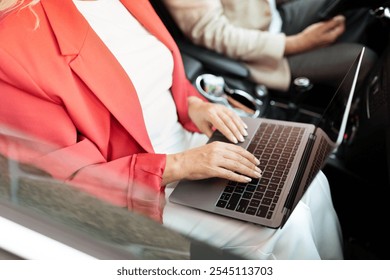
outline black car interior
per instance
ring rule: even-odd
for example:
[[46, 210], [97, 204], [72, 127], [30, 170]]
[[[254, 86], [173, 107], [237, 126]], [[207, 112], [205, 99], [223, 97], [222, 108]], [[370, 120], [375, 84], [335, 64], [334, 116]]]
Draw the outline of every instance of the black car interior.
[[[390, 18], [390, 5], [385, 1], [369, 2], [371, 15], [381, 22], [382, 29], [376, 35], [384, 46], [376, 65], [359, 93], [360, 98], [356, 102], [356, 110], [351, 114], [345, 139], [340, 149], [328, 159], [327, 163], [323, 170], [327, 176], [331, 187], [335, 208], [338, 213], [342, 227], [345, 241], [345, 259], [390, 259], [390, 245], [385, 232], [381, 229], [386, 224], [390, 211], [387, 202], [390, 192], [390, 47], [389, 34]], [[188, 78], [196, 85], [197, 78], [205, 74], [210, 75], [221, 76], [229, 87], [245, 91], [261, 102], [260, 113], [255, 117], [260, 117], [303, 122], [313, 122], [319, 117], [329, 97], [322, 93], [330, 89], [311, 84], [305, 77], [292, 83], [288, 92], [284, 93], [270, 90], [249, 80], [249, 71], [243, 64], [218, 53], [193, 44], [187, 39], [179, 29], [161, 0], [150, 0], [153, 6], [177, 43], [182, 54]], [[362, 6], [366, 6], [364, 1], [354, 3]]]

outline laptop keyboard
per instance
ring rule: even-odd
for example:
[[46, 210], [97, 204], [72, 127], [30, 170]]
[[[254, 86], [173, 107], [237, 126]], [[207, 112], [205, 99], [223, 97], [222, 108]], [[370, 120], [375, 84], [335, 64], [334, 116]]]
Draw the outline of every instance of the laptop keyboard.
[[261, 179], [253, 179], [248, 183], [241, 183], [229, 181], [216, 204], [217, 207], [224, 208], [234, 211], [264, 218], [271, 219], [280, 196], [281, 192], [300, 142], [304, 131], [303, 128], [277, 124], [262, 123], [257, 131], [250, 144], [248, 150], [256, 156], [260, 162], [259, 168], [263, 171]]

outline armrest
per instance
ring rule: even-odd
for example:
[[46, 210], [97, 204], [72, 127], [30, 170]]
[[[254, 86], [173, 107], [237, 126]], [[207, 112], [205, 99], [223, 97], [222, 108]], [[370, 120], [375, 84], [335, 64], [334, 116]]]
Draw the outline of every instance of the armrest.
[[181, 52], [195, 58], [199, 61], [206, 67], [218, 72], [224, 73], [230, 75], [235, 76], [238, 78], [243, 78], [248, 79], [250, 74], [248, 68], [242, 63], [218, 53], [202, 47], [181, 40], [176, 42]]
[[198, 75], [200, 75], [201, 72], [203, 68], [203, 65], [196, 59], [186, 54], [182, 53], [182, 57], [185, 70], [187, 79], [193, 82], [195, 81]]

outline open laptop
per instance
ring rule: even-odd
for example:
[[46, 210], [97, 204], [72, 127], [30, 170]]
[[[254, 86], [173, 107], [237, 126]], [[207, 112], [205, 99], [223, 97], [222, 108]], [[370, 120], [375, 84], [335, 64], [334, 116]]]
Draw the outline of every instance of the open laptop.
[[[242, 118], [248, 126], [248, 135], [243, 143], [238, 144], [254, 154], [261, 161], [259, 166], [263, 173], [261, 179], [254, 179], [249, 183], [239, 183], [219, 178], [213, 178], [202, 180], [183, 180], [179, 182], [169, 198], [171, 202], [261, 225], [273, 228], [282, 227], [314, 178], [324, 165], [327, 158], [342, 142], [346, 128], [361, 62], [364, 52], [363, 48], [344, 78], [321, 118], [316, 125], [296, 122], [283, 121], [260, 118]], [[228, 141], [222, 134], [216, 131], [209, 141]]]

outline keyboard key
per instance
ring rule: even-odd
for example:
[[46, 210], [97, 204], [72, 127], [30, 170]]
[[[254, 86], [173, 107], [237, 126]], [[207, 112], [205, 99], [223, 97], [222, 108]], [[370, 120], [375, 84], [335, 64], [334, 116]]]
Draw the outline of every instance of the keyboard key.
[[249, 205], [256, 208], [260, 205], [260, 200], [254, 199], [251, 200]]
[[254, 200], [255, 199], [261, 200], [263, 196], [263, 193], [259, 192], [255, 192], [253, 196]]
[[216, 206], [221, 208], [225, 208], [226, 204], [227, 206], [227, 201], [221, 200], [219, 200], [216, 205]]
[[246, 211], [247, 214], [251, 215], [255, 215], [257, 210], [257, 209], [252, 207], [248, 207]]
[[278, 184], [271, 183], [271, 185], [270, 183], [267, 189], [268, 190], [272, 191], [276, 191], [278, 188]]
[[264, 205], [260, 206], [257, 213], [256, 214], [257, 216], [265, 218], [263, 217], [266, 217], [267, 213], [269, 208], [266, 206], [262, 206]]
[[231, 195], [230, 193], [222, 193], [221, 197], [219, 198], [222, 200], [226, 200], [226, 201], [230, 199]]
[[253, 181], [252, 179], [251, 185], [250, 183], [246, 188], [245, 190], [248, 192], [254, 192], [256, 189], [256, 185], [258, 184], [253, 184], [252, 185]]
[[261, 193], [265, 192], [266, 188], [267, 187], [263, 185], [259, 185], [256, 190], [257, 192], [261, 192]]
[[273, 191], [272, 191], [267, 190], [264, 195], [264, 197], [271, 198], [273, 198], [275, 196], [275, 192]]
[[243, 198], [247, 199], [251, 199], [253, 194], [252, 192], [244, 192], [242, 196]]
[[235, 193], [233, 193], [231, 198], [227, 204], [226, 208], [230, 210], [234, 210], [236, 207], [241, 197], [239, 194]]
[[249, 200], [247, 199], [241, 199], [237, 206], [237, 207], [236, 211], [239, 212], [244, 213], [246, 210], [249, 203]]
[[272, 201], [272, 199], [268, 198], [263, 198], [262, 202], [260, 202], [264, 205], [271, 205]]

